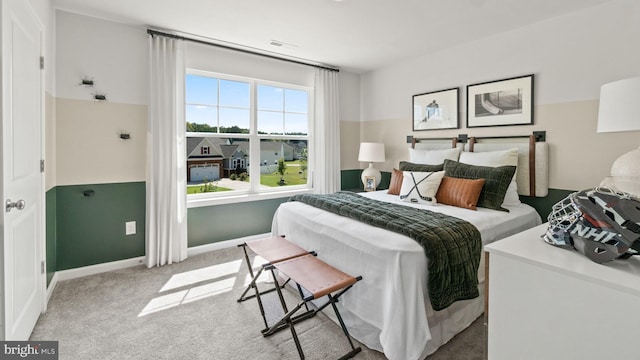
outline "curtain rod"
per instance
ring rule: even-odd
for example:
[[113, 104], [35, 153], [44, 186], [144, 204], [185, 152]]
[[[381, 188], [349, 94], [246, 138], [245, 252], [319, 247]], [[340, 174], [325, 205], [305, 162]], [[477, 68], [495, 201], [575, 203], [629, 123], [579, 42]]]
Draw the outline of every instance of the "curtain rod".
[[310, 66], [331, 71], [339, 72], [339, 69], [334, 67], [324, 66], [306, 62], [286, 58], [248, 50], [206, 41], [192, 38], [185, 37], [173, 34], [162, 32], [155, 30], [151, 29], [147, 29], [147, 33], [152, 36], [161, 36], [166, 37], [193, 42], [206, 45], [213, 46], [245, 53], [255, 55], [266, 57], [272, 59], [295, 63], [302, 65]]

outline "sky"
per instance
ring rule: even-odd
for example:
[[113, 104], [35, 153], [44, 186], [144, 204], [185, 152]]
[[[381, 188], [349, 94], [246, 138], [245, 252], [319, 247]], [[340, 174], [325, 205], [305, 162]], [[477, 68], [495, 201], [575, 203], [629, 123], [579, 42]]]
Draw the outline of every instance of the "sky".
[[[186, 78], [186, 121], [191, 123], [206, 124], [213, 126], [229, 127], [234, 125], [247, 129], [250, 125], [250, 83], [220, 79], [188, 74]], [[302, 90], [286, 89], [265, 85], [257, 85], [257, 109], [258, 131], [269, 133], [308, 133], [307, 117], [308, 101], [307, 93]]]

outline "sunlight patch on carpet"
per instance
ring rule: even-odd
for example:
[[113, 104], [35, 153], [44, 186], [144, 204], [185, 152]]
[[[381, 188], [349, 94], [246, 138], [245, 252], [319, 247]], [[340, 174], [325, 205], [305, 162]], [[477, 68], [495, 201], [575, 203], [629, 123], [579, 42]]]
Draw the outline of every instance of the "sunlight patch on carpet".
[[235, 282], [235, 278], [229, 278], [193, 287], [187, 290], [183, 290], [157, 297], [151, 300], [137, 316], [140, 317], [179, 306], [231, 291]]
[[152, 299], [145, 307], [138, 316], [139, 317], [145, 316], [153, 313], [169, 309], [180, 305], [187, 294], [188, 290], [180, 291], [165, 295]]
[[236, 260], [220, 264], [211, 266], [173, 275], [162, 288], [160, 292], [168, 291], [195, 284], [206, 281], [218, 279], [227, 276], [238, 273], [243, 260]]
[[138, 315], [140, 317], [179, 306], [228, 292], [232, 290], [243, 260], [235, 260], [173, 275], [162, 287], [158, 293], [166, 293], [154, 298], [146, 305]]

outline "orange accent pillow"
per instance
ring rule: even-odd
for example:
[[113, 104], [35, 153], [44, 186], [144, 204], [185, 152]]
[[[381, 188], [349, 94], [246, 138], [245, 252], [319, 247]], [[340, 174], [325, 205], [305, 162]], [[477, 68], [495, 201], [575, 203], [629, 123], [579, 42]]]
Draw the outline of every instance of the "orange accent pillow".
[[398, 170], [394, 168], [392, 172], [389, 188], [387, 194], [394, 195], [400, 195], [402, 185], [403, 181], [403, 171]]
[[438, 203], [450, 205], [473, 210], [476, 210], [479, 197], [485, 183], [485, 179], [466, 179], [449, 177], [445, 176], [442, 180], [436, 196]]

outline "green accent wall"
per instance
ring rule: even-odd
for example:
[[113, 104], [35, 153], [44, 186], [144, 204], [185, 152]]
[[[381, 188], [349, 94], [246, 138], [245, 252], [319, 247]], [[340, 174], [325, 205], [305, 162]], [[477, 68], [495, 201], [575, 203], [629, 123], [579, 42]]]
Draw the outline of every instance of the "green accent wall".
[[[56, 271], [127, 259], [145, 255], [145, 182], [140, 182], [59, 186], [46, 191], [46, 237], [47, 283], [49, 284]], [[188, 209], [188, 246], [192, 247], [259, 234], [270, 232], [273, 215], [280, 204], [289, 200], [287, 196], [282, 198], [195, 208]], [[549, 196], [542, 198], [520, 196], [521, 201], [534, 207], [545, 222], [553, 205], [568, 195], [573, 190], [549, 189]], [[361, 189], [360, 169], [341, 170], [342, 190]], [[135, 235], [125, 235], [125, 225], [127, 221], [137, 221], [137, 231]], [[382, 172], [382, 179], [379, 189], [387, 189], [392, 175], [388, 172]], [[85, 197], [84, 190], [93, 190], [93, 195]]]
[[[363, 185], [361, 179], [362, 169], [351, 169], [347, 170], [341, 170], [341, 190], [363, 190]], [[391, 177], [391, 173], [382, 171], [381, 174], [381, 182], [377, 189], [388, 189], [390, 182]]]
[[45, 196], [46, 206], [45, 211], [46, 231], [45, 235], [46, 241], [46, 262], [47, 282], [47, 286], [49, 285], [57, 269], [56, 235], [56, 217], [57, 191], [55, 187], [46, 192]]
[[344, 190], [362, 189], [363, 185], [360, 178], [362, 171], [361, 169], [353, 169], [349, 170], [341, 170], [341, 189]]
[[281, 203], [288, 201], [288, 197], [274, 199], [202, 207], [188, 209], [188, 247], [203, 245], [243, 237], [270, 232], [274, 213]]
[[[145, 182], [140, 182], [128, 183], [98, 184], [59, 186], [47, 191], [46, 217], [47, 279], [49, 283], [56, 271], [127, 259], [145, 255]], [[233, 204], [228, 204], [188, 209], [188, 246], [193, 247], [253, 235], [270, 232], [273, 215], [280, 203], [287, 201], [288, 197]], [[125, 235], [125, 225], [126, 221], [137, 221], [137, 230], [135, 235]], [[93, 195], [85, 197], [85, 190], [93, 190]]]
[[524, 203], [529, 205], [535, 208], [542, 218], [542, 222], [546, 222], [549, 214], [550, 214], [553, 205], [563, 199], [567, 196], [576, 190], [549, 189], [548, 196], [539, 198], [537, 197], [520, 196], [520, 200]]
[[[146, 195], [145, 182], [131, 182], [129, 183], [95, 184], [83, 185], [57, 186], [55, 196], [56, 212], [55, 216], [56, 230], [55, 248], [56, 264], [56, 270], [62, 270], [137, 257], [145, 255], [145, 199]], [[125, 225], [126, 221], [136, 221], [136, 235], [125, 235]], [[93, 190], [93, 195], [87, 197], [83, 192]]]

